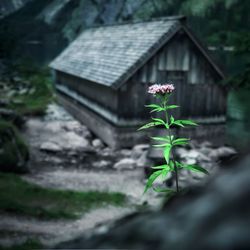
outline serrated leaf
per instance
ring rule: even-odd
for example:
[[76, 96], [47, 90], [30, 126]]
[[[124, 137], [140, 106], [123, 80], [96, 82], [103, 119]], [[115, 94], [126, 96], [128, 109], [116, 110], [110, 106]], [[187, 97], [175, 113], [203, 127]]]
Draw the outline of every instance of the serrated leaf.
[[189, 139], [185, 138], [179, 138], [177, 139], [176, 139], [172, 142], [174, 146], [175, 145], [184, 145], [188, 144]]
[[153, 169], [163, 169], [167, 167], [169, 165], [164, 164], [162, 165], [157, 165], [159, 166], [150, 167]]
[[159, 107], [161, 108], [156, 108], [150, 111], [150, 113], [157, 112], [165, 111], [164, 110], [164, 108]]
[[139, 128], [138, 131], [141, 130], [150, 128], [156, 126], [161, 125], [161, 123], [157, 122], [152, 122], [148, 123]]
[[157, 118], [152, 118], [152, 120], [160, 123], [163, 125], [167, 124], [164, 122], [166, 121], [161, 120], [163, 119]]
[[177, 120], [173, 123], [182, 127], [184, 127], [186, 125], [197, 126], [198, 124], [190, 120]]
[[180, 108], [178, 107], [180, 106], [174, 105], [170, 105], [166, 107], [167, 110], [170, 109]]
[[145, 107], [152, 108], [161, 108], [161, 106], [156, 104], [148, 104], [150, 105], [145, 105]]
[[184, 127], [184, 125], [178, 120], [177, 120], [172, 123], [172, 124], [182, 127]]
[[151, 188], [153, 183], [157, 178], [158, 177], [161, 175], [162, 171], [163, 170], [159, 170], [155, 172], [149, 177], [149, 178], [146, 184], [144, 191], [145, 194], [149, 188]]
[[168, 146], [167, 144], [164, 150], [164, 157], [167, 163], [169, 163], [170, 153], [171, 149], [171, 145], [169, 144]]
[[209, 172], [205, 169], [200, 166], [196, 165], [187, 165], [183, 164], [182, 167], [190, 170], [196, 172], [201, 172], [205, 174], [209, 175]]

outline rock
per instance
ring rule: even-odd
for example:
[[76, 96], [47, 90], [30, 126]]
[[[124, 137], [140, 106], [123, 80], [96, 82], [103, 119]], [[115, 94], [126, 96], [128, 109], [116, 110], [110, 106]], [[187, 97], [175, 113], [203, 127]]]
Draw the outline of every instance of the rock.
[[129, 158], [125, 158], [121, 160], [116, 163], [115, 162], [114, 168], [119, 170], [134, 169], [136, 165], [136, 161], [133, 159]]
[[209, 155], [209, 157], [215, 160], [225, 160], [229, 158], [230, 158], [236, 154], [238, 153], [234, 150], [235, 149], [228, 147], [224, 146], [217, 149], [214, 149]]
[[179, 148], [176, 148], [175, 152], [178, 157], [182, 159], [185, 158], [188, 154], [188, 150], [182, 147], [177, 147]]
[[63, 151], [62, 150], [62, 148], [57, 144], [53, 142], [45, 142], [40, 146], [40, 150], [43, 151], [55, 153]]
[[100, 139], [97, 138], [92, 141], [92, 146], [97, 149], [101, 149], [105, 147], [103, 143]]
[[203, 141], [205, 142], [200, 143], [200, 148], [212, 148], [212, 146], [213, 146], [211, 142], [207, 141]]
[[132, 153], [132, 150], [128, 149], [121, 149], [119, 152], [119, 154], [123, 157], [127, 158], [131, 157]]
[[187, 156], [189, 158], [193, 159], [197, 159], [198, 155], [199, 157], [199, 152], [197, 150], [191, 149], [193, 150], [189, 150]]
[[100, 160], [100, 161], [93, 162], [93, 167], [98, 168], [106, 168], [110, 166], [111, 164], [111, 162], [109, 161], [104, 160]]
[[149, 159], [147, 157], [148, 152], [146, 151], [144, 152], [143, 152], [139, 159], [136, 160], [136, 166], [139, 167], [143, 168], [146, 167], [150, 166], [151, 164], [149, 161]]
[[159, 250], [172, 249], [216, 249], [220, 250], [249, 249], [250, 247], [249, 227], [250, 221], [250, 202], [249, 198], [250, 188], [250, 157], [237, 166], [221, 173], [211, 180], [207, 187], [192, 189], [183, 194], [177, 195], [168, 200], [162, 210], [154, 212], [135, 213], [119, 220], [114, 223], [109, 225], [101, 234], [95, 231], [92, 234], [82, 235], [73, 240], [59, 244], [55, 249], [129, 249], [148, 250], [155, 249]]
[[137, 144], [139, 145], [135, 145], [132, 150], [132, 154], [131, 155], [133, 159], [138, 159], [143, 153], [143, 152], [148, 150], [149, 148], [149, 144]]

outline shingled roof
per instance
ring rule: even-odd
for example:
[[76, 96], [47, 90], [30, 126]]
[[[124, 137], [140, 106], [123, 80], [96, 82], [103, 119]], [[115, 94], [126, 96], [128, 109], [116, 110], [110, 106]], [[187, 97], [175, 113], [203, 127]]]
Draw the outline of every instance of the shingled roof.
[[165, 43], [182, 27], [181, 18], [165, 18], [146, 22], [141, 22], [98, 27], [87, 29], [73, 42], [50, 64], [51, 68], [85, 79], [104, 85], [117, 88], [122, 84], [140, 67]]

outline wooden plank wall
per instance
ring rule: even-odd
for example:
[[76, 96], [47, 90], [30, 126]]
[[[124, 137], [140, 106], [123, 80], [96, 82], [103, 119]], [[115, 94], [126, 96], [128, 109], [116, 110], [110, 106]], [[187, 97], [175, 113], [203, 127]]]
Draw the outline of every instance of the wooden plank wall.
[[[218, 74], [207, 61], [201, 53], [184, 33], [180, 33], [175, 36], [170, 43], [164, 47], [149, 61], [139, 70], [138, 74], [133, 77], [129, 82], [137, 82], [140, 86], [138, 90], [142, 95], [143, 91], [147, 96], [146, 89], [150, 83], [163, 83], [170, 82], [174, 83], [176, 90], [171, 99], [173, 103], [180, 105], [181, 109], [172, 111], [176, 117], [195, 117], [199, 118], [224, 116], [226, 111], [226, 92], [218, 84], [220, 77]], [[153, 98], [148, 95], [148, 97], [143, 99], [148, 103], [151, 103], [155, 101]], [[138, 110], [139, 113], [143, 111]], [[148, 111], [144, 109], [146, 113]]]

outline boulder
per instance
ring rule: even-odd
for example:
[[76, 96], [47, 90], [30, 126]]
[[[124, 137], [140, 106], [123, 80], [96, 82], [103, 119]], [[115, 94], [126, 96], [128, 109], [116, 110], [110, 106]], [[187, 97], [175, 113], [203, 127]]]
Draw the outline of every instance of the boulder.
[[184, 193], [174, 196], [167, 201], [162, 210], [154, 212], [143, 212], [132, 214], [119, 220], [112, 224], [106, 225], [106, 230], [100, 231], [95, 231], [90, 234], [80, 236], [73, 240], [62, 243], [55, 248], [58, 249], [128, 249], [149, 250], [153, 249], [157, 250], [174, 249], [215, 249], [222, 250], [245, 249], [250, 249], [249, 225], [250, 223], [250, 201], [249, 197], [250, 189], [250, 157], [236, 167], [228, 169], [217, 176], [205, 187], [192, 189]]
[[136, 165], [136, 161], [133, 159], [129, 158], [125, 158], [121, 160], [116, 163], [115, 162], [114, 168], [119, 170], [134, 169]]

